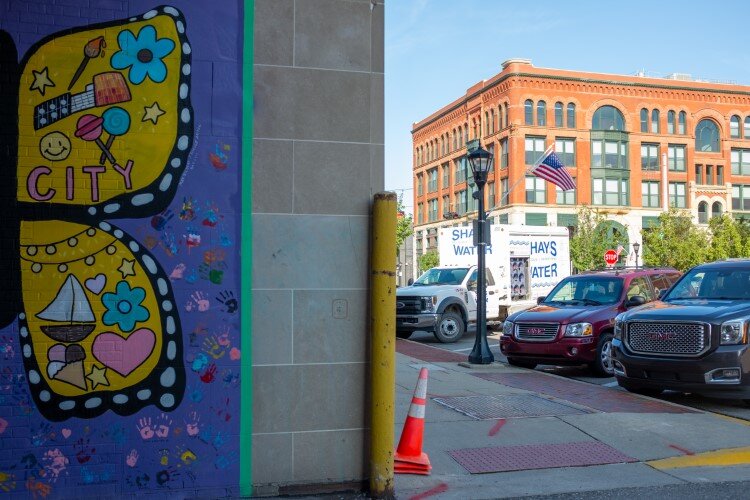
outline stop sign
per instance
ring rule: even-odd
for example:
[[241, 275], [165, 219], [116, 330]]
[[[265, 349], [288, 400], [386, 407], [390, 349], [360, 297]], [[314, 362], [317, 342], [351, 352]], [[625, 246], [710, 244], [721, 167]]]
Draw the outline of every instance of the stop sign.
[[606, 251], [604, 255], [604, 259], [607, 265], [613, 265], [618, 262], [618, 257], [616, 252], [615, 251], [615, 250], [610, 249]]

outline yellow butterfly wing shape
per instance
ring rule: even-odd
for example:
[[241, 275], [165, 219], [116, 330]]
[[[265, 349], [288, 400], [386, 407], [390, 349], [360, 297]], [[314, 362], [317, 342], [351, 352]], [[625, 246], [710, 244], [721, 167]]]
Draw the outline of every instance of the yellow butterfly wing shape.
[[92, 418], [110, 409], [121, 415], [131, 414], [148, 405], [155, 405], [167, 412], [175, 409], [183, 397], [185, 377], [182, 355], [182, 333], [170, 281], [151, 252], [110, 220], [117, 218], [155, 216], [172, 201], [192, 143], [193, 119], [190, 103], [190, 46], [185, 35], [186, 23], [181, 13], [168, 5], [127, 20], [90, 26], [50, 36], [31, 48], [22, 62], [19, 90], [17, 189], [20, 224], [20, 275], [23, 312], [19, 316], [20, 342], [31, 393], [42, 415], [55, 422], [72, 417]]

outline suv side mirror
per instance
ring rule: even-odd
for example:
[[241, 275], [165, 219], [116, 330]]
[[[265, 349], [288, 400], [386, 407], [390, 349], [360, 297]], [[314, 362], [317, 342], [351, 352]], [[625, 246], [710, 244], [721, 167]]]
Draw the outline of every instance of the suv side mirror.
[[634, 295], [634, 296], [627, 300], [624, 307], [629, 308], [639, 306], [644, 304], [647, 302], [645, 297], [640, 295]]
[[542, 303], [546, 298], [546, 296], [541, 296], [537, 298], [537, 305]]

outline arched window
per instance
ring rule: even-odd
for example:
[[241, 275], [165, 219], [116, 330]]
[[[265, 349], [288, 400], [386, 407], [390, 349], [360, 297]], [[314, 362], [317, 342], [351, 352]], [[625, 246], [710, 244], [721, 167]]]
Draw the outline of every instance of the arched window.
[[712, 204], [712, 209], [711, 216], [712, 218], [716, 217], [720, 217], [722, 216], [723, 208], [721, 203], [717, 201]]
[[508, 105], [509, 104], [505, 103], [503, 105], [503, 122], [505, 127], [507, 127], [509, 126], [508, 115]]
[[654, 133], [659, 133], [660, 131], [660, 114], [659, 110], [655, 109], [653, 109], [651, 115], [651, 132]]
[[569, 103], [567, 106], [567, 128], [576, 128], [576, 107], [574, 103]]
[[708, 223], [708, 203], [705, 201], [701, 201], [698, 206], [698, 223], [704, 224]]
[[684, 111], [680, 111], [678, 117], [678, 134], [680, 134], [684, 135], [686, 132], [686, 114]]
[[740, 138], [740, 117], [736, 115], [732, 115], [730, 119], [730, 138]]
[[668, 122], [667, 120], [668, 127], [668, 131], [666, 131], [670, 134], [674, 134], [675, 132], [675, 111], [669, 109], [668, 114]]
[[452, 148], [454, 152], [457, 148], [457, 144], [458, 142], [457, 137], [457, 133], [456, 129], [453, 129], [452, 138], [453, 136], [452, 143]]
[[646, 108], [642, 108], [640, 112], [640, 131], [646, 133], [648, 132], [648, 111]]
[[525, 101], [524, 107], [525, 123], [527, 125], [534, 125], [533, 116], [533, 101], [529, 99]]
[[624, 119], [622, 113], [615, 107], [607, 105], [599, 108], [594, 114], [592, 122], [592, 130], [611, 130], [624, 131]]
[[489, 113], [485, 111], [484, 116], [484, 122], [485, 128], [484, 126], [485, 131], [484, 135], [486, 136], [490, 134], [490, 126]]
[[745, 118], [744, 123], [744, 138], [746, 139], [750, 139], [750, 116], [749, 116]]
[[555, 122], [555, 127], [559, 128], [563, 127], [563, 104], [560, 102], [556, 102], [555, 105], [554, 110]]
[[464, 126], [463, 139], [464, 139], [461, 145], [461, 148], [464, 148], [469, 139], [469, 133], [468, 122], [465, 122]]
[[717, 126], [711, 119], [702, 119], [696, 127], [695, 138], [695, 147], [696, 151], [707, 152], [716, 152], [720, 151], [719, 146], [719, 131]]
[[490, 133], [494, 133], [495, 131], [495, 112], [493, 108], [490, 112]]
[[502, 110], [502, 104], [498, 106], [497, 114], [498, 112], [498, 131], [502, 130], [504, 128]]
[[542, 126], [546, 126], [546, 101], [539, 101], [537, 104], [537, 125]]

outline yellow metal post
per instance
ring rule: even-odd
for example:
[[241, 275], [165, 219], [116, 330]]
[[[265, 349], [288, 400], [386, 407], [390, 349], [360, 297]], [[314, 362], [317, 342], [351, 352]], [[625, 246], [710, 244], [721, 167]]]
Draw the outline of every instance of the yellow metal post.
[[374, 198], [372, 231], [370, 296], [371, 322], [371, 421], [370, 444], [370, 494], [372, 498], [386, 499], [395, 498], [394, 481], [395, 363], [396, 257], [396, 222], [397, 200], [396, 194], [392, 192], [376, 193]]

